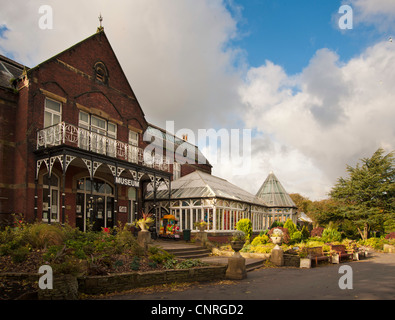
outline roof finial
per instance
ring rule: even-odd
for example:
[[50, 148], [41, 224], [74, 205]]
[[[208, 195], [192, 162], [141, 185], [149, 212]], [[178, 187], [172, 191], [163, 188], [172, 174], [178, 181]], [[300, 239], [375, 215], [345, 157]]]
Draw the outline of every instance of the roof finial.
[[101, 14], [101, 12], [98, 18], [100, 23], [100, 25], [97, 29], [97, 32], [99, 32], [104, 30], [104, 27], [102, 25], [103, 18]]

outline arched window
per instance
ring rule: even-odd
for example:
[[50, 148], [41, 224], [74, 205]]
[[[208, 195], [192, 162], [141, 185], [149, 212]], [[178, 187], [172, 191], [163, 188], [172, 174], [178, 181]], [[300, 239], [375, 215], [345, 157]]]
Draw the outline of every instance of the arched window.
[[102, 83], [107, 84], [108, 80], [108, 71], [105, 65], [101, 62], [97, 62], [94, 66], [94, 70], [95, 78], [97, 81]]

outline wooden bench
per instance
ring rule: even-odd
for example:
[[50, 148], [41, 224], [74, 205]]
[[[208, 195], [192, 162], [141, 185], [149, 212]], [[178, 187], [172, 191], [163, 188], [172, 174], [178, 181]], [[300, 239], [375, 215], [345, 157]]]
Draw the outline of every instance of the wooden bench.
[[353, 260], [354, 253], [349, 251], [346, 251], [346, 249], [344, 245], [331, 245], [331, 262], [334, 263], [340, 263], [342, 260], [349, 259]]
[[316, 266], [317, 266], [319, 261], [329, 261], [329, 256], [325, 255], [323, 251], [323, 247], [308, 247], [306, 248], [307, 256], [312, 262], [314, 261]]

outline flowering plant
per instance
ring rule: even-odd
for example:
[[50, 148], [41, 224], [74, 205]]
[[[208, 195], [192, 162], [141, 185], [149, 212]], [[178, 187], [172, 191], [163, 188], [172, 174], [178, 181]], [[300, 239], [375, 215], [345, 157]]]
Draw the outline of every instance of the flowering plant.
[[270, 236], [275, 237], [282, 237], [283, 235], [283, 231], [281, 229], [275, 228], [273, 231], [272, 235]]
[[203, 220], [201, 220], [199, 221], [194, 223], [194, 227], [201, 229], [205, 229], [207, 227], [208, 223]]

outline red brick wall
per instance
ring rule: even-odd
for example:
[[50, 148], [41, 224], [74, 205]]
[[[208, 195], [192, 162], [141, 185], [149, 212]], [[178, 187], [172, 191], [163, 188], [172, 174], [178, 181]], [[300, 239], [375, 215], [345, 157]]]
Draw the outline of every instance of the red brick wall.
[[[44, 108], [46, 95], [62, 102], [62, 121], [77, 125], [79, 116], [80, 108], [89, 112], [102, 115], [102, 117], [117, 123], [117, 139], [128, 143], [129, 125], [144, 132], [148, 125], [143, 112], [128, 82], [105, 34], [101, 32], [94, 35], [52, 58], [29, 70], [26, 78], [19, 82], [19, 94], [8, 93], [6, 98], [12, 102], [5, 107], [1, 106], [0, 120], [6, 131], [2, 130], [0, 134], [0, 140], [10, 141], [7, 145], [1, 142], [0, 147], [2, 162], [0, 168], [0, 196], [9, 198], [7, 207], [2, 200], [0, 210], [20, 212], [32, 218], [34, 214], [34, 202], [36, 165], [34, 152], [36, 148], [37, 131], [44, 127]], [[71, 179], [67, 178], [66, 183], [66, 213], [69, 217], [70, 223], [75, 221], [75, 190], [72, 190]], [[108, 83], [101, 83], [96, 80], [94, 66], [99, 61], [104, 63], [108, 71]], [[182, 170], [182, 176], [199, 168], [211, 174], [211, 167], [207, 165], [183, 165]], [[39, 187], [38, 194], [38, 214], [42, 211], [42, 191]], [[118, 212], [118, 218], [125, 222], [127, 214]], [[119, 200], [118, 205], [128, 206], [126, 198]], [[142, 142], [142, 135], [140, 135], [140, 147], [144, 148], [146, 144]], [[67, 177], [72, 177], [71, 166], [67, 173]], [[3, 188], [5, 184], [11, 185], [12, 189]], [[0, 105], [3, 97], [0, 93]], [[42, 168], [45, 172], [45, 164]]]
[[14, 133], [17, 102], [18, 95], [7, 89], [0, 89], [0, 213], [11, 213], [13, 205], [13, 194], [12, 190], [14, 173], [13, 161], [15, 148], [15, 137]]

